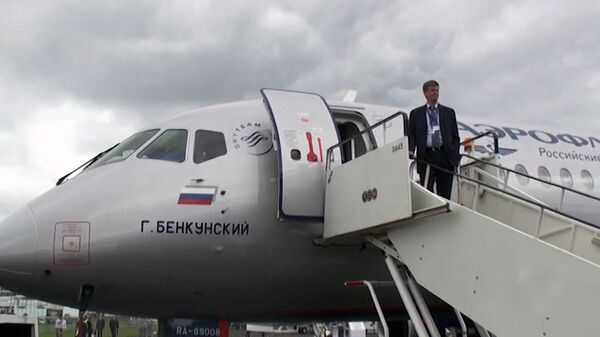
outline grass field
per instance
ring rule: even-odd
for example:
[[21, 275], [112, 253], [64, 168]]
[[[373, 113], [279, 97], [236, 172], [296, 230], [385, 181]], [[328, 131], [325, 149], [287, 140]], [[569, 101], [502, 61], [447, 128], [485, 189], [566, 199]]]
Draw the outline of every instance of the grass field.
[[[119, 327], [120, 325], [119, 333], [117, 337], [138, 337], [138, 330], [137, 326], [135, 322], [130, 323], [130, 320], [119, 320]], [[54, 324], [39, 324], [39, 337], [55, 337], [55, 333]], [[73, 337], [75, 334], [75, 324], [71, 322], [67, 327], [62, 337]], [[104, 331], [104, 337], [111, 337], [110, 331], [107, 326]], [[158, 327], [154, 323], [153, 330], [155, 333]], [[107, 322], [108, 325], [108, 319]]]

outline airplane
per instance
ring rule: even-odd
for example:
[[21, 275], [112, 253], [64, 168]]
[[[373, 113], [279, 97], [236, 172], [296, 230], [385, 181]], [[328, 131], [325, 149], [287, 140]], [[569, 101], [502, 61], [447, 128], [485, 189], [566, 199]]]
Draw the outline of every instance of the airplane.
[[[317, 244], [323, 232], [323, 193], [325, 165], [330, 160], [341, 164], [405, 134], [403, 118], [388, 121], [384, 132], [369, 132], [340, 147], [337, 153], [328, 149], [402, 110], [396, 107], [357, 103], [352, 99], [338, 102], [325, 100], [317, 94], [262, 88], [260, 99], [204, 107], [146, 127], [84, 165], [81, 171], [28, 203], [0, 223], [0, 286], [34, 298], [71, 307], [143, 317], [266, 322], [356, 320], [376, 317], [369, 293], [344, 287], [345, 280], [390, 280], [379, 250], [369, 246]], [[501, 164], [597, 196], [600, 137], [591, 132], [565, 132], [548, 128], [462, 116], [458, 113], [460, 139], [492, 130], [499, 137]], [[512, 174], [507, 181], [550, 205], [558, 205], [560, 191], [545, 187], [533, 180]], [[577, 196], [566, 196], [563, 204], [568, 212], [590, 219], [596, 214], [596, 205], [581, 203]], [[380, 289], [385, 311], [406, 318], [397, 293], [392, 289]], [[425, 297], [432, 309], [447, 310], [447, 305], [427, 292]], [[493, 154], [491, 143], [487, 139], [474, 146], [475, 153]]]
[[[461, 117], [458, 122], [459, 133], [462, 139], [486, 132], [492, 132], [497, 135], [499, 145], [498, 152], [502, 158], [502, 166], [518, 172], [524, 175], [509, 175], [508, 183], [526, 192], [529, 196], [575, 217], [595, 225], [600, 225], [596, 208], [600, 205], [598, 181], [600, 173], [595, 164], [600, 162], [600, 136], [594, 132], [578, 131], [562, 131], [552, 127], [535, 126], [519, 123], [504, 122], [472, 117]], [[489, 137], [485, 143], [474, 146], [474, 153], [493, 155], [493, 142]], [[539, 180], [530, 179], [526, 176], [531, 176]], [[560, 187], [565, 190], [564, 195]]]

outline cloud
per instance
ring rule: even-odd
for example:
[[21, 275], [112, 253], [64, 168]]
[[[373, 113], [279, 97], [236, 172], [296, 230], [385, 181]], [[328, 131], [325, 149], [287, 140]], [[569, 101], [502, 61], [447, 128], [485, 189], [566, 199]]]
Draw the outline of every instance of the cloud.
[[[58, 176], [147, 123], [195, 107], [241, 99], [258, 98], [260, 87], [275, 87], [317, 92], [328, 98], [341, 99], [346, 89], [358, 90], [358, 101], [404, 107], [422, 104], [421, 83], [433, 77], [441, 82], [441, 101], [455, 108], [460, 116], [464, 114], [537, 123], [541, 119], [554, 126], [594, 129], [600, 126], [595, 110], [600, 104], [600, 63], [599, 6], [592, 0], [579, 1], [576, 5], [566, 1], [474, 1], [451, 2], [436, 0], [424, 2], [383, 0], [376, 3], [361, 1], [166, 1], [88, 2], [73, 1], [33, 2], [5, 0], [0, 16], [0, 102], [0, 140], [3, 145], [0, 168], [11, 181], [24, 181], [23, 192], [14, 192], [15, 185], [0, 190], [1, 200], [23, 200], [50, 186]], [[0, 211], [10, 208], [0, 200]]]
[[[72, 7], [47, 7], [47, 11], [34, 11], [33, 15], [45, 25], [32, 24], [32, 20], [21, 23], [10, 22], [22, 36], [14, 43], [12, 38], [5, 38], [3, 44], [10, 52], [5, 61], [11, 77], [28, 77], [27, 83], [20, 83], [36, 90], [48, 90], [83, 98], [98, 104], [146, 108], [150, 114], [166, 107], [205, 102], [217, 102], [234, 98], [250, 90], [257, 96], [260, 85], [287, 86], [286, 79], [291, 80], [300, 69], [320, 56], [319, 35], [314, 33], [300, 15], [276, 7], [251, 5], [243, 1], [226, 4], [213, 2], [188, 8], [179, 3], [171, 6], [156, 3], [146, 6], [146, 2], [137, 2], [121, 7], [78, 2]], [[25, 44], [21, 40], [30, 41]]]
[[12, 131], [0, 134], [1, 144], [11, 144], [3, 150], [3, 154], [0, 158], [0, 176], [2, 180], [0, 187], [0, 218], [7, 215], [8, 211], [16, 209], [43, 192], [53, 187], [59, 178], [89, 160], [96, 154], [120, 141], [140, 127], [141, 120], [126, 116], [117, 116], [113, 111], [80, 105], [74, 102], [65, 102], [61, 105], [42, 108], [23, 118]]

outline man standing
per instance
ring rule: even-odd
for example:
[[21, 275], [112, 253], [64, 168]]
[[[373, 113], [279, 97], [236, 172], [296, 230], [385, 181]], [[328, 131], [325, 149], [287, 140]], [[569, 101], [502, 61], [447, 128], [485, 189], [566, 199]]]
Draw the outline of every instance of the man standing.
[[115, 316], [116, 317], [112, 317], [109, 323], [109, 329], [110, 327], [112, 337], [117, 337], [118, 332], [119, 328], [119, 322], [117, 317]]
[[56, 337], [63, 337], [64, 331], [66, 328], [66, 321], [63, 314], [63, 316], [61, 318], [60, 316], [56, 319], [55, 324]]
[[[447, 199], [451, 197], [453, 175], [447, 171], [453, 171], [458, 166], [460, 158], [459, 151], [460, 142], [454, 109], [438, 104], [439, 90], [439, 85], [437, 81], [431, 80], [424, 83], [422, 89], [426, 100], [426, 104], [411, 111], [409, 123], [409, 152], [414, 157], [416, 148], [417, 169], [423, 186], [426, 186], [428, 190], [433, 191], [434, 181], [436, 185], [437, 194]], [[425, 185], [427, 162], [438, 167], [431, 166], [429, 174], [429, 181]]]
[[100, 316], [97, 321], [96, 324], [95, 331], [96, 329], [96, 337], [103, 337], [103, 331], [105, 327], [105, 323], [104, 319], [103, 314], [100, 314]]

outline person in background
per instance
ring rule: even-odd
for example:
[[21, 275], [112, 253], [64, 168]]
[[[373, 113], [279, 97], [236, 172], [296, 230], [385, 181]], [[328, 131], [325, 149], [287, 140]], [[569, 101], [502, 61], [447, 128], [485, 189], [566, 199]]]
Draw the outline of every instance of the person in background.
[[86, 324], [86, 337], [92, 337], [93, 333], [93, 325], [91, 317], [88, 317], [85, 322]]
[[113, 337], [117, 337], [119, 328], [119, 324], [118, 317], [116, 316], [112, 318], [111, 319], [109, 323], [109, 327], [111, 331], [111, 336]]
[[64, 331], [66, 328], [66, 322], [64, 314], [61, 318], [60, 316], [56, 319], [55, 324], [56, 337], [63, 337]]
[[84, 315], [82, 311], [81, 313], [80, 311], [78, 320], [76, 324], [75, 335], [75, 337], [86, 337], [87, 326], [84, 320]]
[[[423, 186], [432, 192], [435, 181], [437, 194], [450, 200], [452, 190], [453, 172], [458, 165], [460, 160], [459, 147], [460, 142], [455, 113], [453, 109], [438, 103], [439, 93], [439, 85], [437, 81], [431, 80], [424, 83], [422, 89], [426, 100], [426, 104], [411, 111], [409, 122], [409, 154], [417, 159], [417, 169]], [[429, 179], [425, 182], [428, 163], [436, 166], [430, 166]]]
[[100, 316], [97, 321], [96, 324], [95, 330], [96, 332], [95, 336], [98, 337], [103, 337], [103, 331], [105, 327], [105, 323], [104, 319], [103, 314], [100, 314]]

